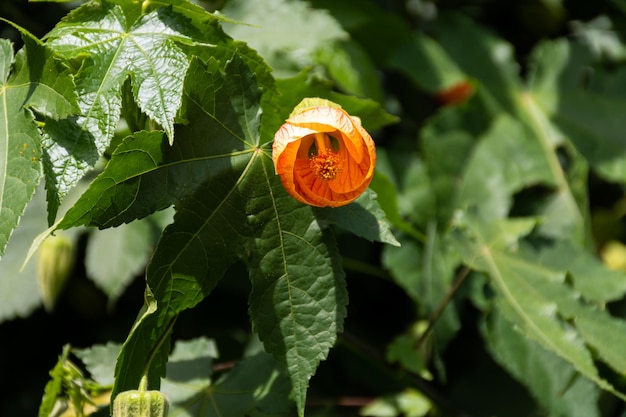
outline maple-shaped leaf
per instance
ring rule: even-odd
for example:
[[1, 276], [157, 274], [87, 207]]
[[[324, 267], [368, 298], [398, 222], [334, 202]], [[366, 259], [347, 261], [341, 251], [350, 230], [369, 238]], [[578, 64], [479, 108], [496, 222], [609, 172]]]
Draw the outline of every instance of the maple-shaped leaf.
[[347, 295], [340, 259], [331, 231], [316, 216], [315, 210], [298, 202], [287, 194], [274, 170], [268, 144], [261, 145], [260, 130], [262, 89], [244, 59], [236, 55], [224, 66], [214, 58], [205, 64], [199, 59], [192, 60], [185, 84], [182, 114], [186, 124], [176, 125], [176, 141], [171, 146], [155, 132], [139, 132], [117, 147], [104, 171], [65, 216], [59, 227], [66, 228], [82, 224], [107, 227], [130, 221], [172, 204], [176, 207], [175, 221], [164, 230], [147, 271], [150, 303], [125, 342], [117, 364], [115, 393], [137, 386], [145, 368], [150, 370], [149, 380], [156, 385], [168, 356], [167, 335], [178, 313], [193, 307], [209, 294], [238, 256], [247, 263], [253, 288], [250, 298], [250, 315], [255, 328], [266, 348], [288, 372], [299, 411], [303, 412], [308, 381], [335, 341], [346, 313]]
[[[50, 215], [49, 220], [54, 220], [59, 202], [82, 176], [93, 166], [108, 145], [118, 124], [122, 105], [122, 86], [130, 76], [133, 97], [141, 111], [165, 130], [171, 144], [174, 139], [174, 119], [181, 104], [183, 83], [190, 60], [178, 44], [208, 45], [202, 38], [202, 33], [192, 25], [188, 19], [169, 8], [160, 8], [140, 15], [140, 4], [125, 8], [105, 2], [90, 2], [76, 9], [58, 24], [46, 37], [47, 43], [65, 58], [80, 62], [80, 66], [76, 74], [76, 88], [79, 95], [80, 115], [46, 125], [44, 147], [46, 151], [46, 175]], [[220, 32], [210, 31], [211, 35], [219, 36]]]
[[39, 182], [41, 174], [41, 136], [32, 110], [50, 118], [65, 117], [77, 111], [76, 97], [73, 91], [74, 84], [68, 70], [54, 55], [50, 49], [42, 45], [28, 34], [24, 34], [24, 46], [14, 58], [12, 45], [8, 40], [0, 39], [0, 256], [4, 254], [7, 242], [32, 196]]
[[596, 287], [614, 288], [615, 281], [611, 274], [591, 262], [582, 267], [575, 262], [576, 256], [583, 257], [585, 253], [571, 244], [558, 243], [552, 248], [532, 246], [520, 239], [536, 226], [537, 219], [522, 218], [502, 220], [488, 220], [476, 210], [469, 210], [458, 215], [451, 236], [452, 244], [467, 265], [488, 275], [497, 297], [495, 304], [511, 324], [527, 337], [571, 364], [578, 372], [601, 388], [626, 401], [626, 394], [616, 388], [597, 367], [594, 355], [619, 375], [623, 374], [626, 364], [626, 322], [611, 315], [593, 301], [603, 301], [596, 290], [589, 290], [587, 283], [589, 271], [593, 269]]

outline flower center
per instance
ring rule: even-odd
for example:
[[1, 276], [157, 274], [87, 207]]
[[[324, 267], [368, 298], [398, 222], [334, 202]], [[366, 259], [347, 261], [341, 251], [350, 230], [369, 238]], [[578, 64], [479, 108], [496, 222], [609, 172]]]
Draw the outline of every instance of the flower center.
[[314, 155], [310, 157], [310, 167], [316, 177], [326, 181], [332, 181], [342, 172], [343, 167], [337, 154], [333, 152], [327, 152], [319, 155]]

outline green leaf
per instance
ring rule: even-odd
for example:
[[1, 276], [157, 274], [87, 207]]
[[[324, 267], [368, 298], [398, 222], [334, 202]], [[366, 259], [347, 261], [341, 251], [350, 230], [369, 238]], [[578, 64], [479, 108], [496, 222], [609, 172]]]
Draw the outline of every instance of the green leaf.
[[321, 220], [330, 224], [334, 224], [370, 241], [376, 241], [390, 244], [394, 246], [399, 246], [400, 244], [394, 236], [391, 230], [385, 214], [378, 203], [376, 194], [372, 191], [368, 189], [352, 204], [337, 208], [320, 208], [316, 210]]
[[317, 97], [329, 100], [338, 104], [351, 115], [359, 117], [363, 126], [367, 130], [372, 131], [400, 121], [397, 117], [386, 112], [380, 104], [372, 100], [346, 95], [332, 91], [332, 85], [316, 77], [308, 69], [302, 71], [294, 77], [279, 79], [276, 82], [277, 89], [281, 93], [280, 102], [281, 123], [287, 118], [293, 109], [303, 98], [310, 97]]
[[406, 75], [417, 86], [424, 91], [433, 94], [451, 87], [468, 79], [441, 46], [433, 39], [419, 31], [415, 31], [412, 36], [395, 50], [388, 63], [389, 67]]
[[6, 251], [0, 262], [0, 322], [18, 317], [26, 317], [41, 305], [42, 301], [36, 278], [36, 263], [33, 258], [22, 270], [23, 263], [33, 241], [39, 234], [47, 228], [46, 213], [45, 190], [40, 186], [25, 211], [20, 223], [13, 233], [7, 246]]
[[598, 90], [599, 85], [606, 84], [624, 75], [618, 72], [614, 75], [607, 75], [600, 70], [594, 74], [591, 88], [584, 88], [587, 81], [589, 67], [593, 64], [590, 53], [578, 45], [562, 40], [543, 43], [533, 51], [533, 62], [530, 87], [538, 105], [577, 148], [599, 174], [610, 181], [626, 181], [626, 148], [622, 133], [621, 116], [626, 110], [626, 100], [616, 91], [623, 91], [623, 87], [615, 86], [612, 92]]
[[[394, 280], [414, 301], [418, 307], [421, 317], [430, 318], [434, 315], [450, 289], [459, 260], [454, 252], [450, 250], [448, 239], [439, 235], [433, 222], [428, 229], [428, 237], [424, 246], [417, 243], [414, 239], [400, 238], [401, 247], [384, 247], [382, 262], [391, 274]], [[460, 322], [456, 308], [452, 301], [445, 308], [435, 324], [433, 330], [436, 344], [434, 348], [441, 353], [460, 328]]]
[[69, 351], [69, 347], [65, 347], [62, 355], [60, 355], [58, 360], [54, 367], [49, 374], [51, 378], [45, 385], [43, 397], [39, 408], [38, 417], [47, 417], [51, 415], [63, 392], [63, 380], [65, 376], [65, 363], [67, 359], [67, 355]]
[[[525, 335], [568, 362], [585, 377], [622, 399], [626, 399], [626, 395], [618, 391], [598, 373], [588, 346], [598, 349], [599, 356], [617, 372], [623, 372], [623, 364], [620, 355], [626, 355], [626, 340], [622, 341], [623, 334], [610, 334], [607, 323], [614, 321], [604, 313], [582, 303], [577, 292], [566, 284], [567, 271], [536, 263], [542, 257], [533, 250], [519, 244], [518, 238], [528, 233], [534, 225], [534, 220], [527, 219], [487, 221], [476, 212], [468, 212], [457, 218], [457, 226], [452, 235], [453, 243], [465, 262], [474, 269], [485, 272], [490, 275], [491, 282], [501, 300], [497, 305], [508, 319], [518, 326]], [[616, 324], [613, 328], [621, 328], [625, 324]], [[611, 345], [601, 341], [612, 340]]]
[[466, 17], [459, 14], [443, 14], [437, 21], [437, 39], [447, 53], [463, 72], [479, 82], [479, 89], [485, 88], [489, 93], [503, 109], [511, 114], [518, 114], [518, 92], [522, 86], [519, 76], [519, 67], [513, 55], [514, 51], [511, 45], [497, 37]]
[[[409, 168], [418, 174], [418, 180], [407, 185], [414, 193], [409, 196], [405, 189], [400, 195], [395, 185], [391, 180], [388, 174], [379, 169], [386, 159], [386, 152], [382, 149], [377, 149], [377, 169], [369, 187], [377, 194], [379, 204], [385, 213], [387, 218], [394, 228], [412, 237], [418, 241], [423, 241], [425, 237], [422, 232], [416, 229], [404, 216], [413, 215], [418, 218], [423, 213], [413, 210], [416, 202], [419, 202], [419, 206], [424, 211], [428, 211], [431, 207], [432, 197], [423, 164], [415, 163]], [[400, 209], [399, 199], [411, 202], [411, 209], [405, 212]]]
[[67, 59], [80, 60], [81, 64], [76, 79], [81, 115], [46, 125], [46, 138], [44, 145], [46, 150], [48, 198], [50, 205], [50, 219], [54, 218], [58, 203], [68, 191], [95, 163], [108, 145], [116, 129], [122, 105], [121, 92], [125, 79], [130, 76], [134, 98], [141, 110], [164, 129], [171, 144], [174, 139], [174, 118], [181, 104], [184, 79], [189, 62], [187, 56], [177, 44], [198, 44], [205, 40], [196, 38], [198, 32], [185, 17], [167, 8], [160, 8], [142, 15], [137, 21], [129, 20], [121, 7], [103, 2], [102, 4], [90, 3], [74, 10], [47, 35], [47, 43]]
[[316, 52], [316, 61], [323, 65], [328, 73], [331, 79], [335, 81], [339, 89], [344, 93], [372, 99], [378, 102], [382, 102], [384, 98], [379, 74], [371, 59], [360, 45], [352, 40], [342, 40], [329, 42], [319, 46]]
[[187, 342], [177, 342], [168, 364], [167, 378], [163, 382], [161, 390], [170, 400], [170, 414], [192, 417], [203, 416], [239, 416], [248, 415], [255, 411], [261, 411], [275, 415], [286, 415], [290, 404], [288, 400], [289, 384], [277, 369], [274, 361], [270, 355], [262, 353], [243, 359], [233, 369], [214, 380], [211, 366], [217, 355], [214, 344], [206, 339], [197, 339]]
[[110, 305], [113, 305], [133, 279], [139, 275], [148, 262], [155, 241], [153, 228], [149, 221], [137, 221], [128, 224], [124, 224], [117, 227], [92, 232], [87, 243], [85, 259], [85, 265], [88, 275], [108, 296]]
[[72, 93], [73, 83], [68, 71], [55, 57], [51, 51], [27, 36], [23, 36], [25, 45], [13, 60], [13, 48], [10, 41], [0, 39], [0, 111], [1, 117], [0, 134], [0, 257], [4, 254], [8, 240], [19, 221], [39, 182], [41, 174], [41, 138], [34, 115], [33, 110], [49, 117], [65, 117], [76, 110], [76, 98]]
[[428, 415], [432, 410], [433, 406], [429, 399], [422, 393], [414, 389], [408, 389], [402, 392], [385, 396], [377, 399], [360, 410], [359, 415], [370, 417], [392, 417], [396, 416], [417, 417], [422, 417]]
[[496, 361], [525, 386], [536, 399], [540, 405], [552, 415], [568, 417], [589, 417], [600, 416], [597, 403], [599, 396], [599, 389], [587, 379], [579, 376], [573, 366], [555, 354], [543, 348], [537, 343], [525, 337], [518, 331], [495, 310], [487, 319], [483, 331], [488, 347]]
[[93, 379], [103, 386], [112, 386], [114, 382], [114, 372], [116, 359], [121, 347], [118, 343], [109, 342], [104, 345], [94, 345], [85, 349], [72, 349], [72, 351], [82, 362]]
[[330, 230], [325, 229], [315, 217], [312, 207], [303, 206], [287, 195], [281, 184], [273, 174], [273, 166], [268, 158], [263, 160], [262, 171], [257, 175], [265, 180], [264, 193], [253, 202], [252, 211], [257, 214], [263, 226], [252, 245], [248, 262], [253, 289], [250, 298], [250, 314], [254, 325], [267, 351], [272, 352], [282, 366], [287, 370], [292, 386], [292, 392], [298, 408], [298, 415], [303, 416], [308, 382], [321, 360], [325, 359], [336, 338], [336, 334], [343, 330], [343, 320], [346, 314], [347, 292], [340, 257]]
[[[302, 413], [308, 381], [341, 330], [347, 299], [339, 257], [330, 230], [322, 228], [311, 207], [303, 206], [287, 194], [274, 170], [267, 148], [259, 148], [261, 90], [243, 59], [236, 55], [224, 68], [214, 59], [205, 64], [196, 59], [192, 62], [185, 85], [183, 115], [188, 123], [177, 126], [175, 143], [170, 147], [156, 132], [141, 132], [127, 139], [115, 150], [107, 167], [64, 218], [58, 227], [65, 228], [81, 224], [109, 227], [136, 219], [175, 203], [176, 211], [173, 222], [164, 230], [147, 270], [148, 295], [147, 310], [141, 315], [124, 345], [117, 364], [115, 393], [137, 387], [143, 373], [148, 370], [151, 384], [158, 384], [167, 352], [167, 336], [177, 315], [205, 298], [238, 255], [247, 261], [253, 286], [250, 304], [252, 322], [267, 350], [274, 355], [291, 379], [297, 404]], [[201, 80], [207, 88], [197, 89], [197, 80]], [[316, 319], [311, 321], [313, 311]]]
[[323, 10], [311, 9], [305, 2], [297, 0], [259, 0], [252, 2], [241, 0], [230, 0], [222, 10], [225, 15], [242, 22], [248, 23], [248, 25], [225, 25], [225, 31], [233, 38], [247, 42], [251, 47], [258, 51], [274, 70], [277, 77], [292, 75], [313, 62], [313, 55], [318, 46], [327, 41], [347, 38], [347, 34], [330, 14]]
[[[555, 184], [545, 151], [516, 119], [503, 115], [495, 120], [489, 130], [484, 133], [475, 146], [471, 137], [459, 127], [440, 134], [441, 129], [433, 124], [424, 134], [424, 146], [426, 154], [426, 159], [434, 162], [431, 167], [431, 180], [439, 201], [440, 213], [452, 213], [453, 209], [477, 205], [484, 214], [496, 218], [506, 218], [512, 206], [514, 194], [528, 187], [539, 184], [551, 185]], [[461, 110], [449, 109], [450, 113]], [[455, 181], [454, 176], [460, 177]], [[513, 159], [509, 155], [516, 155]]]

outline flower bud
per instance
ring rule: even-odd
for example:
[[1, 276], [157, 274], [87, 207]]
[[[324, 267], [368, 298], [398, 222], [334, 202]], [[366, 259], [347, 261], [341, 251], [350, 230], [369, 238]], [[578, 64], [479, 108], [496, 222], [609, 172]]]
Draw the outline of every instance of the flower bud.
[[160, 391], [154, 390], [147, 391], [133, 390], [129, 390], [118, 394], [115, 398], [113, 408], [113, 412], [112, 417], [167, 417], [169, 405], [167, 398]]
[[353, 201], [366, 190], [372, 179], [376, 162], [375, 145], [370, 135], [361, 125], [360, 119], [351, 116], [337, 104], [324, 99], [314, 98], [306, 98], [299, 104], [275, 135], [272, 155], [276, 171], [286, 191], [297, 200], [306, 204], [322, 207], [336, 207], [345, 205]]
[[52, 311], [60, 294], [65, 286], [73, 267], [74, 259], [74, 242], [69, 238], [61, 234], [48, 236], [40, 246], [37, 256], [36, 268], [37, 272], [37, 279], [44, 307], [48, 311]]

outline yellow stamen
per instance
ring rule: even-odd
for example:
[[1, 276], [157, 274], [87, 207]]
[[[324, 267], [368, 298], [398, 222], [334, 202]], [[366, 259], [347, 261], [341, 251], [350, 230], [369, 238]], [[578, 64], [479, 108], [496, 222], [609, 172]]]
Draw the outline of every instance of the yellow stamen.
[[335, 179], [341, 172], [343, 168], [339, 158], [336, 153], [332, 151], [310, 157], [310, 167], [315, 176], [325, 181], [330, 181]]

